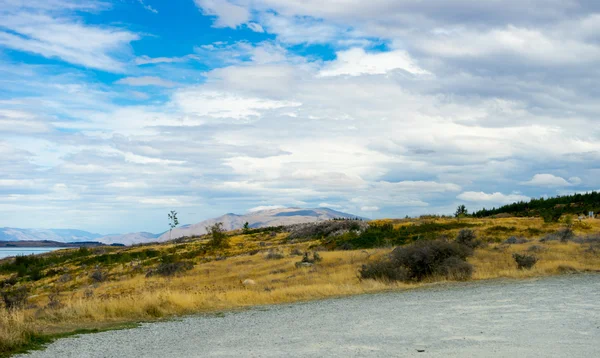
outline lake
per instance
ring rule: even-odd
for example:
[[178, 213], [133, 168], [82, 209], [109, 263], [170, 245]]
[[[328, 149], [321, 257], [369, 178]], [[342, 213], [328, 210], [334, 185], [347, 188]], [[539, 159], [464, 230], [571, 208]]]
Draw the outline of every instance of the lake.
[[65, 248], [49, 247], [0, 247], [0, 259], [11, 256], [26, 255], [39, 254], [48, 252]]

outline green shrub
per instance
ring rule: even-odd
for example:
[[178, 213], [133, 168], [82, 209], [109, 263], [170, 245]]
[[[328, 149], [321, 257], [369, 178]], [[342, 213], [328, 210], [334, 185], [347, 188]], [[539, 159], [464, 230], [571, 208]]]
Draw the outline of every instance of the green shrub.
[[216, 248], [227, 248], [229, 245], [227, 236], [223, 227], [223, 223], [219, 222], [207, 227], [206, 226], [206, 230], [210, 236], [210, 245]]

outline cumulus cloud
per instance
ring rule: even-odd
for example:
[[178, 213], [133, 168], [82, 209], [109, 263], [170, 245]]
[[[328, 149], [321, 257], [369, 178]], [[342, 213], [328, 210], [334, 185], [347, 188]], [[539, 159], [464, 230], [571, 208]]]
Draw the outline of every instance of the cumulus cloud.
[[520, 201], [529, 201], [530, 197], [518, 194], [505, 194], [498, 192], [490, 193], [469, 191], [467, 192], [463, 192], [456, 197], [461, 200], [485, 204], [489, 203], [498, 204], [507, 204]]
[[[382, 217], [452, 212], [458, 199], [478, 205], [503, 204], [540, 195], [599, 188], [597, 162], [600, 157], [597, 92], [598, 9], [589, 3], [539, 0], [498, 2], [382, 0], [370, 1], [197, 0], [198, 16], [213, 16], [215, 34], [227, 34], [210, 44], [199, 42], [190, 55], [151, 52], [153, 57], [131, 52], [130, 43], [140, 36], [121, 25], [90, 25], [77, 13], [107, 10], [100, 2], [55, 1], [2, 2], [0, 36], [2, 46], [58, 60], [55, 65], [0, 63], [0, 89], [5, 95], [0, 102], [0, 166], [5, 174], [0, 183], [0, 216], [15, 225], [28, 226], [23, 216], [44, 226], [68, 225], [63, 216], [77, 216], [87, 228], [163, 231], [165, 210], [182, 208], [182, 222], [193, 222], [227, 212], [241, 212], [260, 205], [319, 206]], [[115, 83], [99, 83], [94, 73], [81, 67], [126, 73]], [[232, 41], [232, 28], [249, 38], [269, 38], [262, 42]], [[185, 218], [187, 211], [201, 214]]]
[[338, 51], [336, 60], [332, 61], [320, 71], [320, 76], [327, 76], [348, 75], [355, 76], [365, 74], [384, 74], [392, 70], [401, 69], [412, 74], [426, 74], [426, 71], [418, 67], [405, 51], [394, 51], [375, 53], [367, 53], [361, 48], [355, 48], [339, 52]]
[[250, 19], [250, 11], [245, 7], [231, 2], [227, 0], [194, 0], [196, 5], [202, 10], [203, 14], [216, 17], [217, 18], [214, 24], [217, 27], [229, 27], [234, 28], [246, 22]]
[[577, 177], [571, 177], [568, 181], [561, 177], [550, 174], [535, 174], [531, 180], [521, 183], [524, 185], [536, 186], [547, 187], [562, 187], [580, 184], [581, 183], [581, 179]]

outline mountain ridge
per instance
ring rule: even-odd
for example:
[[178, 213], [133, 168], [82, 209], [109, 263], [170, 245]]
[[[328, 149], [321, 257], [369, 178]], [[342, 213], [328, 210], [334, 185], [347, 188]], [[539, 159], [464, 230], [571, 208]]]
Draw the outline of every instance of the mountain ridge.
[[232, 230], [241, 229], [246, 221], [250, 227], [255, 228], [270, 226], [278, 226], [330, 220], [336, 218], [357, 218], [365, 220], [369, 219], [327, 208], [308, 208], [290, 207], [288, 208], [277, 208], [254, 211], [243, 214], [228, 213], [218, 217], [204, 220], [194, 224], [186, 224], [173, 229], [170, 236], [168, 231], [156, 234], [148, 232], [137, 232], [122, 234], [116, 234], [104, 235], [76, 229], [27, 229], [4, 227], [0, 228], [0, 242], [13, 241], [53, 241], [63, 243], [72, 243], [97, 241], [106, 244], [121, 244], [130, 245], [155, 241], [165, 241], [185, 236], [198, 236], [206, 233], [206, 227], [222, 221], [224, 230]]

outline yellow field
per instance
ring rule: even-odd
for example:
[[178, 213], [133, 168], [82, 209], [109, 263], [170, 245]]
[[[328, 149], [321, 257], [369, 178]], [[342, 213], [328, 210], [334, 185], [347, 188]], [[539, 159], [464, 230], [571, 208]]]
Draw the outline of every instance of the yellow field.
[[[390, 252], [389, 248], [381, 249], [320, 252], [323, 260], [311, 267], [297, 268], [295, 264], [302, 258], [291, 254], [292, 249], [306, 250], [319, 242], [287, 244], [283, 241], [285, 234], [272, 235], [234, 235], [225, 259], [217, 259], [209, 253], [194, 259], [197, 265], [191, 270], [170, 278], [156, 276], [146, 277], [145, 272], [137, 269], [135, 263], [114, 265], [108, 270], [109, 280], [99, 283], [90, 283], [89, 272], [94, 268], [69, 267], [65, 269], [72, 277], [64, 283], [57, 277], [43, 279], [35, 283], [27, 308], [9, 313], [0, 311], [0, 355], [30, 341], [32, 335], [61, 333], [80, 328], [109, 327], [114, 324], [158, 319], [178, 315], [235, 309], [256, 305], [284, 303], [387, 290], [401, 290], [428, 284], [432, 281], [412, 284], [359, 280], [357, 273], [361, 265], [372, 261]], [[600, 252], [588, 250], [589, 246], [575, 243], [537, 242], [509, 245], [498, 243], [492, 238], [486, 247], [478, 249], [469, 260], [475, 267], [473, 279], [480, 280], [499, 278], [522, 278], [574, 272], [600, 272]], [[483, 225], [474, 229], [483, 238], [492, 226], [514, 226], [516, 232], [527, 232], [529, 227], [550, 231], [554, 230], [559, 226], [546, 226], [536, 219], [487, 219], [479, 221]], [[540, 249], [534, 254], [541, 259], [532, 270], [518, 270], [512, 256], [513, 252], [526, 252], [534, 244]], [[600, 220], [594, 220], [576, 230], [581, 234], [600, 232]], [[158, 250], [175, 253], [177, 248], [184, 249], [179, 243], [152, 246]], [[285, 257], [279, 259], [266, 259], [269, 250], [276, 250]], [[186, 244], [185, 250], [193, 250], [203, 240], [196, 240]], [[395, 225], [415, 225], [414, 221], [396, 221]], [[248, 278], [256, 284], [245, 285], [241, 283]], [[149, 249], [143, 246], [132, 250]], [[54, 304], [48, 305], [52, 295]]]

